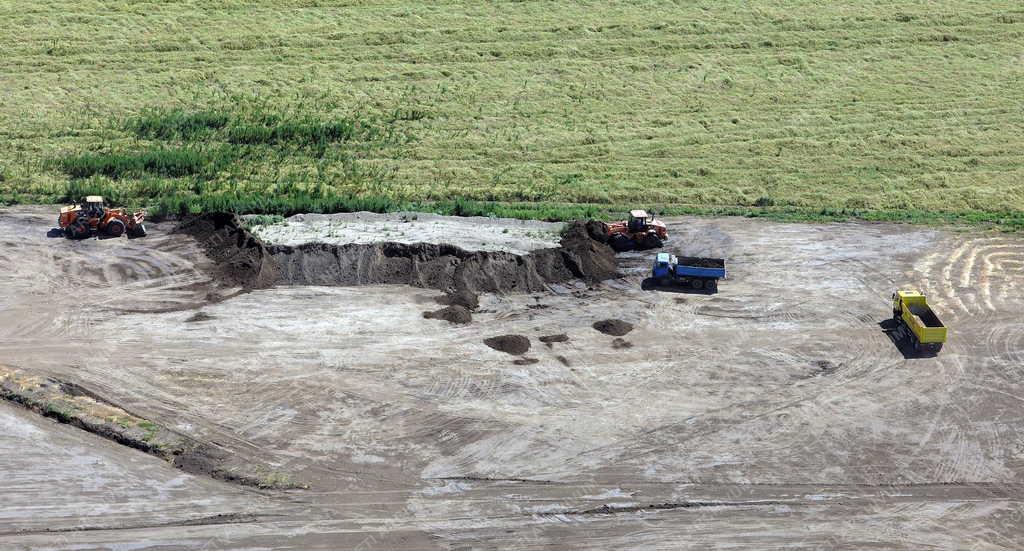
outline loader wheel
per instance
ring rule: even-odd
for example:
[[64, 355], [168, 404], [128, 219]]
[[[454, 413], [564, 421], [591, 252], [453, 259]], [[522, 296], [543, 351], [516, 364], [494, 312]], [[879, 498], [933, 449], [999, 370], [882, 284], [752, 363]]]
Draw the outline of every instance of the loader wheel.
[[89, 237], [91, 234], [91, 229], [85, 221], [86, 220], [80, 218], [67, 227], [67, 236], [72, 239], [83, 239]]
[[643, 250], [660, 248], [664, 245], [660, 237], [653, 233], [651, 233], [644, 237], [641, 243]]
[[631, 250], [634, 246], [633, 240], [622, 234], [617, 234], [612, 238], [611, 243], [612, 248], [617, 252], [623, 252]]
[[110, 220], [106, 226], [105, 231], [108, 235], [115, 237], [120, 237], [125, 231], [125, 226], [124, 222], [118, 219]]
[[132, 238], [141, 237], [145, 237], [147, 234], [146, 227], [142, 224], [138, 224], [129, 230], [128, 236]]

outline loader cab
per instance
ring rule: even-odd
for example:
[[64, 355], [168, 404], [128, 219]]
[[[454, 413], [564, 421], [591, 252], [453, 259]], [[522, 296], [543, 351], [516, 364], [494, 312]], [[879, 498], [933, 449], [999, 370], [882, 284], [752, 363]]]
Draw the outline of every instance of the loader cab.
[[634, 210], [629, 212], [628, 227], [628, 231], [633, 232], [640, 232], [645, 230], [648, 225], [650, 217], [645, 210]]
[[99, 217], [103, 215], [105, 205], [104, 204], [104, 200], [102, 196], [86, 196], [82, 202], [82, 211], [92, 217]]

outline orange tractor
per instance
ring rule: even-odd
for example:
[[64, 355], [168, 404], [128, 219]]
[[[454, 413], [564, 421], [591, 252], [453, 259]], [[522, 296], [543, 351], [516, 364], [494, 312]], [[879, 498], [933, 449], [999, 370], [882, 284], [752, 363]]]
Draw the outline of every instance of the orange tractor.
[[634, 249], [639, 250], [653, 249], [662, 247], [664, 242], [668, 238], [666, 225], [643, 210], [634, 210], [629, 213], [628, 220], [605, 224], [608, 240], [613, 249], [620, 252]]
[[109, 236], [116, 237], [126, 234], [130, 237], [142, 237], [146, 235], [146, 231], [143, 221], [145, 217], [145, 211], [138, 211], [129, 215], [124, 209], [116, 208], [107, 208], [101, 196], [88, 196], [78, 205], [62, 207], [59, 215], [58, 224], [66, 237], [73, 239], [82, 239], [90, 237], [96, 234], [104, 234]]

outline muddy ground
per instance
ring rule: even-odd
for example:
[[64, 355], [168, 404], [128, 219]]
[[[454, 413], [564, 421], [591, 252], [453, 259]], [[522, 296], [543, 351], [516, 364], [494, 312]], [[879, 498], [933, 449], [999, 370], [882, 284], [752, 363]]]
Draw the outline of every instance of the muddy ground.
[[[1024, 320], [1024, 239], [1016, 236], [871, 224], [781, 224], [743, 219], [669, 219], [672, 253], [727, 257], [731, 274], [715, 295], [640, 290], [650, 253], [626, 253], [618, 259], [624, 277], [593, 285], [571, 280], [536, 293], [484, 294], [468, 325], [423, 317], [444, 302], [441, 290], [404, 285], [282, 286], [250, 291], [215, 276], [217, 267], [193, 237], [169, 234], [174, 223], [155, 224], [147, 238], [70, 241], [45, 236], [55, 217], [48, 206], [0, 210], [0, 357], [13, 368], [74, 383], [136, 415], [254, 463], [309, 489], [265, 490], [181, 472], [164, 461], [6, 403], [0, 404], [0, 548], [499, 548], [918, 547], [993, 549], [1016, 548], [1024, 535]], [[937, 358], [906, 358], [879, 325], [891, 314], [887, 296], [898, 286], [921, 287], [951, 329], [951, 340]], [[484, 338], [524, 334], [532, 345], [517, 356], [488, 347]], [[598, 332], [594, 323], [620, 319], [634, 328], [620, 337]]]

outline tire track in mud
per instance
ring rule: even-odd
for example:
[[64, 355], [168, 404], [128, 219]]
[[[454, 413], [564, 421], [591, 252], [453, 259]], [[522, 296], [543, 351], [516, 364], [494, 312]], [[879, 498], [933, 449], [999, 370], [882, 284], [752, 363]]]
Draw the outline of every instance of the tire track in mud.
[[1020, 304], [1020, 294], [1015, 292], [1024, 286], [1024, 243], [1012, 238], [999, 236], [970, 237], [950, 242], [951, 251], [936, 251], [921, 259], [914, 269], [923, 278], [919, 284], [924, 292], [935, 297], [954, 310], [955, 316], [987, 314], [1005, 309], [1008, 304]]

